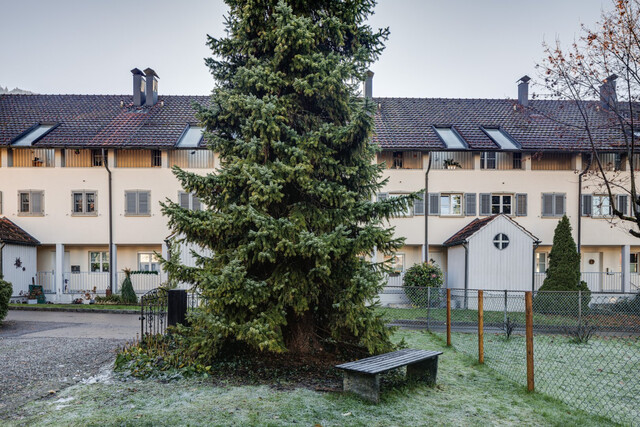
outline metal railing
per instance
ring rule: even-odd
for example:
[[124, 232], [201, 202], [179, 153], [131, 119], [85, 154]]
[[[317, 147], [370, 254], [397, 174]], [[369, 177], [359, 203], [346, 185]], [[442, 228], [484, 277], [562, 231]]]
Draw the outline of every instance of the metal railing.
[[[63, 287], [62, 292], [66, 294], [73, 293], [80, 293], [86, 291], [100, 294], [104, 293], [109, 286], [109, 272], [65, 272], [63, 275]], [[137, 294], [141, 294], [159, 287], [162, 282], [162, 278], [160, 274], [131, 274], [132, 287]], [[53, 272], [39, 272], [37, 277], [41, 277], [49, 284], [51, 292], [55, 293], [54, 275]], [[122, 284], [126, 276], [124, 272], [118, 272], [115, 291], [121, 289]]]
[[[162, 282], [162, 278], [160, 274], [140, 274], [132, 273], [130, 277], [134, 291], [138, 294], [145, 293], [161, 286]], [[122, 272], [118, 272], [118, 289], [121, 289], [122, 284], [126, 276], [124, 272], [120, 271]]]
[[55, 275], [54, 271], [44, 271], [42, 272], [37, 272], [35, 278], [35, 283], [42, 286], [45, 294], [56, 294], [55, 283]]
[[140, 317], [141, 325], [141, 338], [151, 335], [164, 334], [167, 326], [168, 310], [168, 293], [166, 289], [162, 288], [147, 291], [140, 299], [141, 311]]

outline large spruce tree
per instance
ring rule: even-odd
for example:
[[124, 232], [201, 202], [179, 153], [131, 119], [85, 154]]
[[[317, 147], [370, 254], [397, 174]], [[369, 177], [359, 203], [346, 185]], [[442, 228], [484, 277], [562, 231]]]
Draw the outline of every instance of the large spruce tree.
[[384, 221], [407, 207], [415, 195], [373, 203], [380, 186], [381, 168], [373, 161], [377, 148], [371, 145], [374, 104], [356, 93], [369, 67], [382, 51], [387, 30], [374, 31], [364, 23], [376, 3], [372, 0], [289, 0], [226, 0], [230, 10], [226, 21], [227, 37], [207, 41], [215, 56], [207, 61], [216, 82], [209, 108], [199, 107], [198, 117], [206, 128], [207, 141], [220, 160], [216, 173], [203, 176], [174, 169], [184, 189], [197, 195], [208, 208], [202, 211], [187, 211], [167, 201], [162, 208], [174, 233], [211, 251], [212, 257], [199, 257], [197, 268], [188, 268], [170, 260], [163, 265], [177, 279], [194, 284], [207, 302], [192, 322], [198, 351], [211, 357], [229, 345], [242, 344], [257, 351], [306, 353], [331, 350], [342, 345], [360, 347], [373, 354], [391, 348], [388, 332], [371, 305], [381, 287], [381, 270], [363, 258], [375, 249], [389, 254], [401, 246], [402, 240], [393, 238], [393, 230], [384, 227]]

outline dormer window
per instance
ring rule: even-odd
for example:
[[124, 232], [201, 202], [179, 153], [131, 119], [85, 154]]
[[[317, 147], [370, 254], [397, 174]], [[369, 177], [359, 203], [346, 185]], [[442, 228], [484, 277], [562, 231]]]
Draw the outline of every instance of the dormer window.
[[193, 125], [189, 125], [188, 127], [179, 140], [176, 145], [177, 148], [197, 148], [202, 140], [203, 136], [204, 128], [197, 126]]
[[36, 141], [40, 139], [53, 129], [57, 125], [53, 124], [39, 124], [34, 127], [25, 133], [12, 143], [11, 145], [15, 147], [31, 147]]
[[489, 138], [503, 150], [520, 150], [520, 145], [516, 141], [501, 128], [489, 128], [481, 127], [481, 128]]
[[449, 149], [464, 149], [468, 148], [467, 144], [453, 127], [434, 127], [435, 132], [445, 145]]

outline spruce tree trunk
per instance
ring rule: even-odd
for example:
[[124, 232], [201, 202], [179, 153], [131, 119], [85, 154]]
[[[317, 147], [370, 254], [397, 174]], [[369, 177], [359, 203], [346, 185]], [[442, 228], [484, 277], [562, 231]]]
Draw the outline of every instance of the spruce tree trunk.
[[302, 315], [298, 316], [291, 312], [288, 317], [288, 323], [283, 332], [287, 350], [295, 354], [307, 354], [316, 353], [322, 351], [323, 349], [318, 339], [316, 326], [314, 321], [314, 317], [312, 311], [308, 311]]

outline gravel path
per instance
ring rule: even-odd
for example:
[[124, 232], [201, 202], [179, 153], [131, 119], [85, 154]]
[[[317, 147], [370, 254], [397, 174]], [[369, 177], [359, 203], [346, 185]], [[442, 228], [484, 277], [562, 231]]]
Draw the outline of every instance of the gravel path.
[[[82, 336], [74, 336], [73, 332], [80, 328], [91, 331], [93, 325], [86, 323], [77, 323], [80, 319], [62, 319], [58, 322], [44, 321], [34, 316], [33, 320], [7, 320], [0, 327], [0, 420], [13, 418], [19, 407], [32, 400], [49, 395], [51, 390], [55, 392], [99, 373], [100, 369], [112, 363], [115, 357], [115, 351], [127, 341], [121, 337], [113, 338], [86, 338], [84, 332]], [[114, 324], [122, 320], [114, 318]]]

